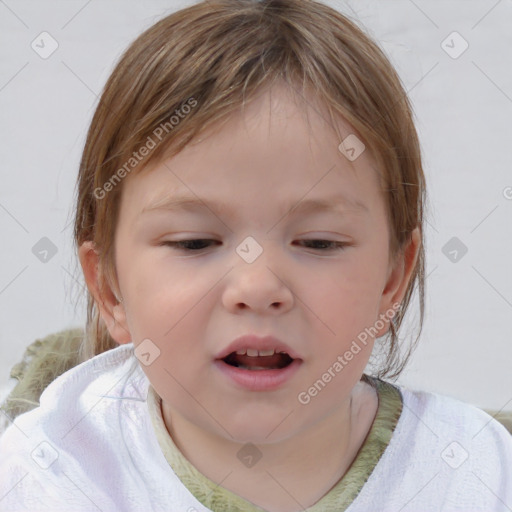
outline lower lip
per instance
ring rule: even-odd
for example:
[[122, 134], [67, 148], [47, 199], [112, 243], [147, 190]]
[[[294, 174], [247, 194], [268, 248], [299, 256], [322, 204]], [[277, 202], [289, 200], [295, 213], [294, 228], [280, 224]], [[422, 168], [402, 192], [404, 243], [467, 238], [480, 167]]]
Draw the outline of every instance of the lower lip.
[[286, 367], [281, 369], [267, 370], [248, 370], [229, 365], [222, 360], [218, 360], [214, 361], [215, 366], [223, 373], [233, 380], [237, 384], [243, 388], [252, 391], [271, 391], [277, 389], [291, 379], [298, 369], [302, 360], [296, 359]]

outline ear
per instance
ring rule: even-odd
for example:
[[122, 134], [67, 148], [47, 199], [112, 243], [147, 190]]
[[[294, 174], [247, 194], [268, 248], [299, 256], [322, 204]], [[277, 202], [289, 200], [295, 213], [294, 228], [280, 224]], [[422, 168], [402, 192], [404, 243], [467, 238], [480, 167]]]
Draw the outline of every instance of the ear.
[[[419, 226], [412, 231], [409, 242], [398, 252], [394, 260], [390, 264], [386, 283], [382, 294], [379, 312], [381, 318], [392, 318], [397, 311], [396, 304], [400, 304], [404, 297], [418, 258], [421, 241], [421, 234]], [[376, 337], [382, 336], [387, 332], [389, 325], [386, 321], [386, 325]]]
[[103, 279], [99, 272], [99, 256], [94, 244], [92, 241], [86, 241], [79, 248], [78, 254], [87, 286], [96, 303], [102, 318], [106, 325], [111, 336], [117, 343], [122, 344], [131, 342], [131, 337], [128, 328], [125, 309], [123, 304], [117, 298], [115, 293], [107, 282]]

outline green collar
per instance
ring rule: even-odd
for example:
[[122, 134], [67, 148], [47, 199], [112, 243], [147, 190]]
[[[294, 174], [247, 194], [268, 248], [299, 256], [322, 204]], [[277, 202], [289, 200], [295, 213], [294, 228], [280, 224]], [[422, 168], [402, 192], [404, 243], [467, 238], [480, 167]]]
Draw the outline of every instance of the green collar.
[[[403, 402], [400, 390], [390, 383], [364, 375], [363, 379], [377, 390], [379, 403], [377, 413], [371, 428], [353, 463], [340, 481], [324, 496], [306, 512], [343, 512], [354, 501], [377, 464], [389, 443], [402, 411]], [[167, 461], [183, 484], [204, 506], [215, 512], [260, 512], [264, 510], [210, 480], [196, 469], [184, 456], [177, 447], [167, 431], [162, 416], [161, 399], [150, 384], [147, 401], [150, 416], [159, 445]]]

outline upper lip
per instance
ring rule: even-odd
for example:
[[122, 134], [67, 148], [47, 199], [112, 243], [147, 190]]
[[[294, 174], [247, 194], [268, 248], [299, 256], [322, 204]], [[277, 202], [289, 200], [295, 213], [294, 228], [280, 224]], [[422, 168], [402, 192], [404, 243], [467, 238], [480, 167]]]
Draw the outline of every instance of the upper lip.
[[233, 352], [244, 349], [255, 349], [260, 351], [274, 349], [276, 353], [281, 352], [285, 352], [293, 359], [300, 359], [300, 355], [296, 352], [288, 345], [280, 340], [272, 336], [259, 337], [255, 335], [244, 335], [239, 337], [232, 342], [225, 348], [221, 352], [217, 354], [216, 359], [223, 359]]

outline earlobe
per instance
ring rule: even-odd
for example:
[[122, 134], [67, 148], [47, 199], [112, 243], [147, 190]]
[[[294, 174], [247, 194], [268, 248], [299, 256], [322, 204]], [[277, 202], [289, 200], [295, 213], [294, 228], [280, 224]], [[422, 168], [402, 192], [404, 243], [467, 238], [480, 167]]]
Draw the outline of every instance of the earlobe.
[[120, 344], [131, 343], [131, 337], [129, 332], [128, 327], [126, 316], [125, 309], [122, 303], [117, 303], [113, 308], [113, 312], [114, 324], [109, 331], [114, 339]]
[[124, 305], [119, 301], [109, 285], [101, 277], [99, 271], [99, 257], [93, 241], [86, 241], [79, 248], [78, 254], [88, 289], [93, 297], [98, 308], [101, 316], [111, 336], [117, 343], [122, 344], [131, 342], [131, 337], [128, 328]]

